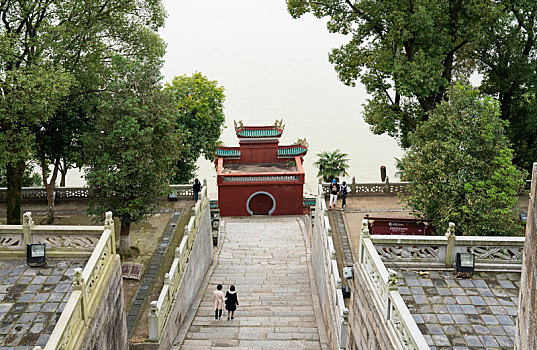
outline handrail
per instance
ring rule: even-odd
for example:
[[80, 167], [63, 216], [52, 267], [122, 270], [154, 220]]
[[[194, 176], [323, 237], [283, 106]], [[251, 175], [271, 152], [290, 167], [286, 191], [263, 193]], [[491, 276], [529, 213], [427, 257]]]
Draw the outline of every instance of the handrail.
[[209, 209], [209, 199], [207, 195], [207, 186], [203, 186], [199, 200], [192, 210], [192, 215], [188, 223], [184, 228], [184, 234], [179, 246], [175, 250], [175, 258], [169, 271], [165, 274], [163, 287], [157, 300], [150, 303], [150, 313], [148, 316], [149, 340], [160, 342], [162, 338], [163, 332], [169, 316], [173, 303], [177, 297], [178, 290], [185, 271], [186, 267], [189, 262], [193, 247], [199, 232], [205, 211]]
[[399, 349], [407, 349], [424, 350], [430, 349], [423, 335], [417, 325], [400, 294], [397, 286], [396, 271], [387, 269], [381, 259], [373, 242], [373, 238], [378, 238], [369, 235], [369, 231], [367, 223], [367, 219], [364, 219], [360, 236], [359, 261], [356, 266], [363, 270], [366, 281], [370, 286], [373, 292], [375, 300], [381, 311], [390, 331], [396, 340]]
[[100, 297], [105, 288], [104, 284], [111, 270], [114, 260], [119, 261], [119, 257], [116, 253], [114, 229], [114, 224], [111, 212], [107, 212], [104, 229], [100, 238], [83, 270], [79, 268], [75, 269], [75, 274], [73, 282], [73, 290], [59, 319], [45, 347], [45, 350], [65, 350], [78, 349], [88, 328], [90, 319], [94, 316], [97, 307], [101, 301]]

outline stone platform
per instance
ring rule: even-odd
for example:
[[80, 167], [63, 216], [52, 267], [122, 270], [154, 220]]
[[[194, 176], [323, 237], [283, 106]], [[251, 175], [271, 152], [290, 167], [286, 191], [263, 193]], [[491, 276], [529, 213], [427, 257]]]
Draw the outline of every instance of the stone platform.
[[415, 271], [398, 271], [399, 291], [426, 340], [432, 349], [444, 350], [453, 349], [457, 350], [480, 349], [513, 349], [514, 341], [520, 279], [520, 273], [475, 272], [471, 279], [458, 279], [454, 278], [452, 271], [431, 271], [426, 275], [421, 275]]
[[[224, 242], [217, 262], [194, 318], [184, 339], [176, 339], [176, 348], [185, 349], [212, 349], [223, 348], [248, 349], [327, 349], [326, 333], [315, 292], [315, 285], [309, 261], [311, 255], [302, 217], [272, 217], [226, 218], [222, 220]], [[227, 321], [227, 315], [225, 309], [222, 319], [215, 321], [212, 297], [218, 283], [224, 286], [224, 292], [232, 283], [236, 286], [239, 304], [234, 320]]]
[[48, 266], [40, 268], [28, 267], [25, 260], [0, 260], [0, 350], [9, 349], [32, 349], [38, 345], [44, 347], [49, 338], [72, 291], [72, 281], [74, 274], [74, 268], [85, 266], [85, 261], [81, 260], [70, 261], [50, 260]]

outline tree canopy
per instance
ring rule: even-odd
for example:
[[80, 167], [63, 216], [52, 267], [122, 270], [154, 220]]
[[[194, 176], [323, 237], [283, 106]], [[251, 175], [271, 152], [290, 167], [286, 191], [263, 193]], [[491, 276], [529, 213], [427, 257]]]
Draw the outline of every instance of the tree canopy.
[[220, 144], [219, 139], [224, 126], [225, 118], [223, 110], [224, 97], [224, 88], [218, 85], [217, 81], [211, 81], [200, 73], [195, 73], [191, 77], [185, 76], [175, 77], [172, 82], [165, 85], [165, 90], [172, 96], [177, 108], [176, 121], [176, 126], [183, 134], [181, 157], [177, 164], [176, 171], [172, 181], [176, 183], [186, 183], [192, 180], [195, 175], [196, 167], [195, 163], [201, 155], [212, 161]]
[[395, 0], [382, 1], [376, 0], [287, 0], [289, 13], [296, 18], [310, 12], [316, 17], [328, 19], [327, 27], [330, 32], [347, 35], [350, 41], [339, 48], [333, 49], [329, 57], [343, 83], [352, 86], [358, 81], [364, 84], [370, 96], [365, 105], [364, 118], [376, 135], [386, 133], [398, 140], [403, 148], [411, 146], [410, 133], [429, 117], [429, 112], [449, 97], [446, 92], [456, 80], [469, 82], [472, 73], [480, 73], [483, 79], [480, 89], [500, 100], [502, 119], [510, 122], [507, 127], [507, 134], [514, 148], [514, 160], [516, 164], [529, 170], [537, 155], [537, 117], [536, 113], [537, 51], [535, 46], [537, 41], [537, 2], [530, 0], [471, 0], [467, 1], [457, 0], [412, 0], [403, 2]]
[[91, 117], [96, 128], [85, 137], [84, 147], [87, 167], [86, 172], [87, 183], [95, 192], [97, 199], [91, 202], [89, 212], [95, 215], [102, 215], [107, 211], [112, 211], [121, 221], [121, 230], [120, 253], [126, 256], [130, 255], [130, 243], [129, 236], [131, 223], [140, 221], [152, 213], [163, 197], [167, 194], [169, 179], [175, 170], [175, 165], [180, 153], [180, 136], [175, 127], [176, 109], [171, 96], [160, 88], [158, 70], [153, 67], [148, 67], [139, 62], [130, 63], [127, 59], [116, 57], [118, 71], [122, 71], [124, 79], [113, 82], [109, 92], [102, 95], [102, 105], [98, 113]]
[[402, 172], [410, 180], [405, 197], [414, 214], [433, 223], [439, 234], [445, 233], [449, 222], [455, 222], [458, 232], [469, 235], [511, 235], [519, 233], [514, 218], [513, 211], [518, 199], [518, 194], [524, 185], [524, 173], [512, 164], [513, 152], [504, 133], [504, 129], [507, 123], [501, 120], [498, 101], [466, 86], [457, 83], [449, 92], [449, 101], [441, 102], [437, 108], [430, 113], [428, 121], [421, 123], [410, 137], [412, 145], [402, 160]]
[[[108, 1], [104, 0], [66, 1], [55, 0], [43, 1], [22, 0], [18, 1], [0, 1], [0, 112], [0, 166], [6, 166], [8, 181], [8, 223], [20, 223], [20, 185], [25, 163], [35, 152], [35, 140], [51, 118], [63, 115], [57, 110], [63, 110], [74, 101], [79, 102], [77, 96], [105, 90], [112, 72], [111, 58], [118, 54], [135, 57], [144, 62], [160, 60], [164, 51], [164, 46], [156, 32], [164, 23], [164, 13], [160, 0], [136, 0]], [[48, 151], [44, 158], [51, 158], [51, 147], [46, 147]], [[64, 142], [61, 136], [57, 143]]]

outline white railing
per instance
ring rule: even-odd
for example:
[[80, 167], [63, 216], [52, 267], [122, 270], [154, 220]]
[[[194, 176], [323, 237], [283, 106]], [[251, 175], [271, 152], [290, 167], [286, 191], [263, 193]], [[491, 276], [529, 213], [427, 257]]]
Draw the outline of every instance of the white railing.
[[[100, 231], [101, 235], [83, 270], [77, 267], [74, 272], [73, 290], [46, 345], [44, 350], [70, 350], [79, 348], [93, 316], [99, 303], [102, 292], [105, 288], [104, 284], [111, 270], [114, 260], [119, 261], [119, 257], [116, 253], [115, 246], [114, 224], [111, 212], [107, 212], [105, 225], [95, 227], [94, 231]], [[63, 231], [75, 232], [77, 228], [64, 226]], [[25, 221], [31, 221], [31, 216], [28, 212], [25, 216]], [[61, 230], [58, 226], [51, 226], [49, 231], [54, 232], [54, 228]], [[89, 227], [82, 227], [81, 231], [88, 231]], [[42, 349], [40, 346], [33, 349]]]
[[[328, 299], [328, 305], [323, 305], [323, 308], [328, 308], [330, 312], [330, 317], [327, 321], [331, 320], [336, 342], [341, 349], [346, 348], [347, 341], [348, 321], [349, 310], [345, 306], [341, 287], [342, 283], [339, 273], [329, 219], [326, 204], [324, 200], [323, 189], [319, 184], [315, 213], [314, 234], [320, 236], [313, 238], [316, 244], [321, 243], [319, 255], [313, 259], [322, 259], [323, 266], [322, 271], [317, 271], [317, 284], [326, 286], [326, 290], [322, 288], [326, 292]], [[321, 297], [321, 303], [325, 300]]]
[[[371, 182], [369, 183], [348, 183], [349, 194], [369, 195], [388, 194], [397, 194], [403, 192], [405, 187], [408, 185], [408, 182], [397, 182], [393, 183], [385, 182], [387, 183], [379, 182]], [[329, 194], [330, 183], [322, 183], [323, 193], [325, 194]]]
[[396, 275], [396, 271], [386, 269], [369, 235], [367, 220], [364, 219], [360, 236], [359, 257], [359, 263], [356, 265], [363, 270], [367, 281], [374, 293], [375, 301], [379, 306], [391, 332], [396, 340], [398, 349], [409, 349], [424, 350], [429, 348], [427, 343], [398, 291]]
[[[55, 199], [90, 199], [95, 197], [89, 187], [55, 187]], [[46, 189], [43, 187], [23, 187], [21, 193], [21, 199], [24, 201], [47, 201], [47, 196]], [[192, 184], [178, 184], [168, 186], [177, 191], [177, 196], [181, 198], [186, 197], [192, 198], [194, 194]], [[0, 187], [0, 202], [6, 201], [7, 188], [3, 187]]]
[[470, 253], [475, 255], [475, 268], [488, 269], [503, 269], [510, 268], [520, 270], [522, 263], [522, 257], [525, 239], [524, 237], [484, 236], [455, 236], [455, 225], [451, 224], [450, 228], [445, 236], [417, 236], [374, 235], [370, 237], [378, 254], [385, 263], [391, 266], [423, 266], [443, 268], [453, 266], [456, 253]]
[[183, 277], [186, 267], [189, 262], [194, 244], [198, 235], [205, 210], [209, 207], [209, 200], [207, 196], [207, 186], [203, 186], [199, 199], [192, 211], [192, 215], [188, 223], [184, 229], [184, 234], [179, 247], [175, 249], [175, 258], [169, 271], [164, 277], [164, 284], [157, 300], [150, 303], [150, 314], [148, 315], [149, 341], [156, 341], [160, 342], [170, 312], [178, 293], [179, 286]]
[[104, 230], [104, 226], [62, 226], [34, 225], [30, 211], [23, 214], [23, 225], [0, 225], [0, 256], [26, 256], [26, 244], [37, 243], [46, 243], [47, 256], [52, 257], [60, 257], [64, 256], [73, 257], [89, 257], [95, 249]]

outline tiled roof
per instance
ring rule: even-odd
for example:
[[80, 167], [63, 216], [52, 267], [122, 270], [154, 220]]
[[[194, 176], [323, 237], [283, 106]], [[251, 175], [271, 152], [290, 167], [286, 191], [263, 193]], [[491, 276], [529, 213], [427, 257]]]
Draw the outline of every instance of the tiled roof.
[[307, 150], [306, 148], [300, 147], [295, 147], [291, 148], [282, 148], [278, 149], [278, 156], [293, 156], [302, 154], [306, 152]]
[[236, 149], [231, 150], [220, 149], [216, 150], [216, 156], [223, 157], [240, 157], [241, 153], [239, 150], [234, 150]]
[[274, 137], [281, 136], [282, 132], [276, 129], [250, 129], [248, 130], [241, 130], [238, 134], [238, 136], [243, 137], [259, 138], [266, 137]]

